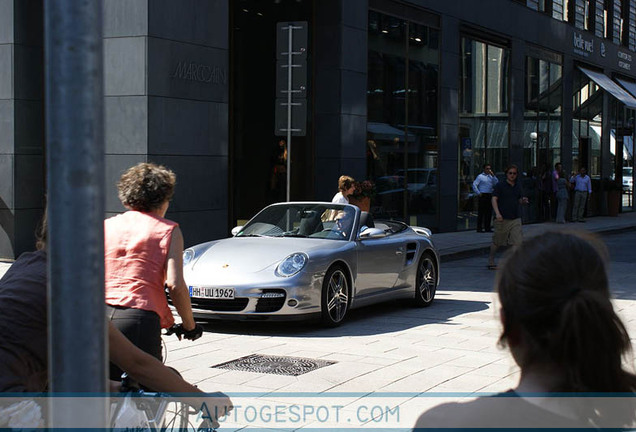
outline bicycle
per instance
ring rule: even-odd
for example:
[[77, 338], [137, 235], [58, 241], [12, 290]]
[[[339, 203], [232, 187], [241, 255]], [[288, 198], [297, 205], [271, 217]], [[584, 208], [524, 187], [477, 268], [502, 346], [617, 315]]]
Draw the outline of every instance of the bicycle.
[[199, 410], [177, 400], [169, 394], [154, 392], [146, 392], [139, 388], [138, 384], [124, 374], [120, 392], [125, 395], [122, 400], [111, 403], [111, 414], [110, 423], [113, 430], [141, 430], [160, 431], [193, 430], [211, 432], [219, 425], [211, 424], [208, 419], [202, 419], [199, 426], [195, 426], [199, 412]]
[[[111, 409], [110, 424], [113, 430], [143, 430], [160, 431], [183, 430], [214, 431], [218, 424], [212, 424], [209, 419], [203, 418], [199, 426], [195, 428], [194, 423], [200, 411], [185, 403], [181, 402], [169, 394], [149, 391], [143, 389], [124, 372], [122, 379], [120, 393], [125, 395], [122, 399], [112, 402]], [[180, 339], [184, 336], [192, 338], [192, 333], [201, 328], [188, 332], [179, 324], [168, 329], [165, 335], [175, 335]], [[182, 376], [176, 369], [170, 367], [177, 375]], [[199, 335], [195, 336], [193, 340], [201, 336], [199, 330]], [[162, 341], [165, 350], [165, 343]]]

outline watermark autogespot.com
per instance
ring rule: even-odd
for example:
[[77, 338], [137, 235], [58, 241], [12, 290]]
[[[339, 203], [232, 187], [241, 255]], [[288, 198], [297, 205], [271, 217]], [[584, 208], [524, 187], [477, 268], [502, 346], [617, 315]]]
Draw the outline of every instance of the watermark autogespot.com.
[[[109, 394], [65, 394], [61, 395], [21, 394], [0, 395], [0, 428], [39, 429], [55, 428], [84, 429], [144, 430], [157, 428], [185, 412], [188, 424], [195, 430], [200, 423], [208, 421], [220, 430], [298, 430], [346, 430], [373, 429], [387, 431], [411, 431], [422, 413], [431, 408], [446, 403], [469, 403], [479, 398], [480, 417], [471, 423], [471, 428], [492, 429], [528, 427], [522, 420], [529, 409], [536, 414], [538, 406], [561, 407], [564, 412], [593, 414], [594, 421], [590, 426], [605, 428], [620, 428], [636, 420], [636, 397], [632, 394], [519, 394], [512, 392], [499, 394], [477, 393], [338, 392], [311, 393], [307, 392], [228, 392], [232, 406], [226, 406], [228, 399], [214, 394], [133, 394], [129, 393]], [[453, 419], [445, 415], [426, 419], [419, 427], [442, 429], [452, 427]], [[546, 409], [546, 418], [532, 418], [534, 428], [554, 428], [553, 415]], [[99, 420], [95, 414], [107, 406], [106, 417]]]
[[344, 405], [318, 404], [297, 404], [287, 405], [283, 404], [235, 405], [229, 413], [224, 412], [222, 408], [214, 407], [211, 411], [207, 405], [203, 404], [200, 409], [202, 418], [211, 420], [216, 419], [221, 423], [230, 422], [236, 424], [245, 424], [250, 425], [257, 424], [283, 426], [290, 425], [323, 423], [349, 425], [362, 425], [368, 423], [390, 425], [400, 423], [400, 407], [378, 404], [372, 405], [362, 404], [351, 408]]

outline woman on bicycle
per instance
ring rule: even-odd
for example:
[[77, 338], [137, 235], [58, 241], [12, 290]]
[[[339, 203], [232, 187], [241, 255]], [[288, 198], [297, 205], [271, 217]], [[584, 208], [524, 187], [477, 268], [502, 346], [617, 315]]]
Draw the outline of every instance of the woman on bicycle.
[[[202, 330], [194, 321], [187, 287], [182, 272], [183, 237], [177, 223], [166, 219], [165, 215], [174, 191], [177, 176], [167, 168], [150, 163], [141, 163], [130, 168], [122, 175], [118, 184], [119, 198], [128, 211], [105, 220], [105, 290], [108, 316], [115, 326], [135, 345], [161, 360], [161, 328], [169, 328], [175, 323], [165, 295], [164, 286], [168, 289], [171, 300], [182, 320], [186, 338], [193, 340], [201, 336]], [[118, 368], [112, 367], [110, 379], [116, 379], [122, 374]]]

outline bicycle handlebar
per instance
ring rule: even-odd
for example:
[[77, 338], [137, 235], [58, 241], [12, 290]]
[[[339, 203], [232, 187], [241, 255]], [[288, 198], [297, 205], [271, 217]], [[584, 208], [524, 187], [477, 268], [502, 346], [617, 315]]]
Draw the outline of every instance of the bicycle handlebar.
[[186, 330], [183, 328], [183, 324], [175, 324], [166, 330], [165, 335], [172, 335], [172, 334], [176, 335], [179, 340], [183, 338], [194, 341], [202, 336], [203, 330], [202, 325], [196, 324], [194, 329], [190, 330]]

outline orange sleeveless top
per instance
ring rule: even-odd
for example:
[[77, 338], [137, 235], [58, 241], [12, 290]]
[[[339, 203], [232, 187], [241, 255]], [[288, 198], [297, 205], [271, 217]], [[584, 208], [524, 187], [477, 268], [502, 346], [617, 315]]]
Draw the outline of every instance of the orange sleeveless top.
[[128, 211], [122, 214], [106, 219], [104, 223], [105, 235], [105, 299], [107, 304], [151, 311], [159, 315], [162, 329], [169, 327], [175, 322], [168, 305], [164, 290], [167, 257], [173, 231], [179, 225], [175, 222], [139, 211]]

